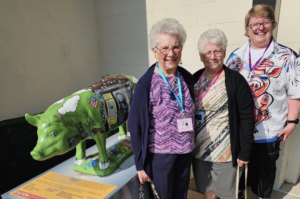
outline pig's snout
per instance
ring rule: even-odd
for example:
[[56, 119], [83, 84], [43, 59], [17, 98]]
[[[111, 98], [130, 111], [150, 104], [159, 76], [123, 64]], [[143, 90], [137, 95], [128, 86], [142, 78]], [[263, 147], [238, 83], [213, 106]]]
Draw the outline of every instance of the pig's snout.
[[33, 159], [38, 160], [42, 159], [42, 156], [40, 152], [36, 151], [31, 151], [30, 153], [33, 158]]
[[251, 81], [249, 85], [251, 90], [254, 91], [258, 90], [263, 86], [263, 82], [258, 80], [253, 80], [252, 83]]

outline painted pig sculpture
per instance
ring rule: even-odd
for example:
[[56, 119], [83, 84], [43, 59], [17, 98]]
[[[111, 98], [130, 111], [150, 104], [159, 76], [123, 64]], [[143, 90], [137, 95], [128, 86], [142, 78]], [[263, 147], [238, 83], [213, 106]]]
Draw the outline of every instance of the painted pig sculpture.
[[31, 153], [32, 157], [36, 160], [45, 160], [54, 156], [63, 154], [71, 150], [76, 147], [75, 163], [72, 169], [81, 171], [79, 168], [87, 158], [85, 144], [85, 139], [95, 139], [99, 154], [94, 154], [90, 160], [94, 160], [98, 157], [98, 161], [91, 161], [93, 171], [86, 172], [93, 175], [108, 175], [115, 171], [118, 166], [115, 161], [110, 161], [106, 149], [106, 138], [108, 133], [119, 126], [119, 139], [123, 139], [124, 146], [129, 146], [131, 142], [126, 142], [127, 134], [126, 126], [130, 105], [137, 79], [131, 76], [125, 75], [118, 75], [114, 76], [107, 76], [94, 84], [52, 104], [44, 113], [33, 116], [25, 114], [26, 120], [32, 125], [37, 127], [38, 140], [36, 146]]

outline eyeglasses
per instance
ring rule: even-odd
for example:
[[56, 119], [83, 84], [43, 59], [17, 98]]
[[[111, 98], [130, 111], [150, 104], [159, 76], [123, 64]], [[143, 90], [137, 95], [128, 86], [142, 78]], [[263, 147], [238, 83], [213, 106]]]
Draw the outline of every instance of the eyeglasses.
[[203, 54], [205, 58], [210, 58], [213, 53], [215, 57], [221, 57], [223, 53], [223, 51], [219, 50], [216, 51], [210, 52], [212, 51], [210, 51], [206, 53], [202, 53], [202, 56]]
[[174, 53], [178, 53], [181, 52], [182, 48], [182, 46], [174, 46], [170, 49], [171, 48], [164, 47], [161, 49], [159, 49], [156, 45], [155, 48], [159, 50], [162, 54], [166, 55], [169, 54], [169, 53], [171, 49]]
[[252, 23], [248, 25], [251, 29], [253, 31], [255, 31], [259, 29], [261, 25], [265, 28], [268, 29], [271, 27], [274, 21], [272, 20], [267, 20], [261, 23], [257, 23], [259, 22]]

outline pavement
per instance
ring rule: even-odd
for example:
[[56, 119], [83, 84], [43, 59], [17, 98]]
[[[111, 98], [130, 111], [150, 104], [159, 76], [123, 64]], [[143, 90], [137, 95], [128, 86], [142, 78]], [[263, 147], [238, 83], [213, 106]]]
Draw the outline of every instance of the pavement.
[[[271, 197], [271, 199], [300, 199], [300, 178], [299, 178], [297, 183], [295, 184], [293, 184], [285, 182], [280, 188], [280, 189], [273, 190]], [[195, 181], [192, 173], [191, 171], [190, 183], [189, 188], [188, 195], [187, 199], [205, 199], [204, 195], [200, 193], [196, 190]], [[248, 190], [248, 199], [258, 199], [258, 197], [252, 193], [252, 192], [249, 187]]]

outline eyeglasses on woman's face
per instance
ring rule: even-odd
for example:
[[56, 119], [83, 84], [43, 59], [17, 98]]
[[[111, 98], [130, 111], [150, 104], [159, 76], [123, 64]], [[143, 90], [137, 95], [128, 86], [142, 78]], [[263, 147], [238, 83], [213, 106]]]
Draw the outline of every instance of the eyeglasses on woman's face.
[[172, 50], [172, 52], [176, 53], [176, 54], [181, 52], [182, 50], [182, 46], [178, 45], [176, 45], [171, 48], [166, 47], [158, 48], [156, 45], [155, 48], [158, 49], [162, 54], [166, 55], [169, 54], [170, 50]]
[[270, 29], [272, 26], [274, 21], [272, 20], [265, 20], [265, 21], [261, 23], [257, 22], [252, 23], [248, 25], [251, 29], [253, 31], [255, 31], [259, 29], [261, 25], [265, 28], [268, 29]]
[[212, 55], [213, 53], [215, 57], [221, 57], [223, 55], [223, 51], [221, 50], [218, 50], [214, 51], [209, 51], [201, 54], [206, 58], [210, 58]]

